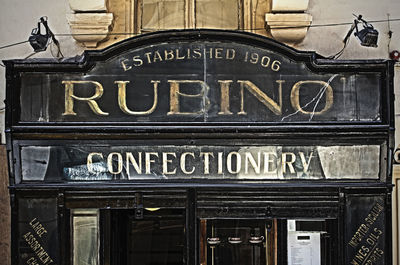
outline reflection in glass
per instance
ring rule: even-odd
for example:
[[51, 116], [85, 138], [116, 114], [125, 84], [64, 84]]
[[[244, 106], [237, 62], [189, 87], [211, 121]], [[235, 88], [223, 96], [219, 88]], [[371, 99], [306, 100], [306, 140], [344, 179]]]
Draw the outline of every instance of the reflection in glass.
[[239, 28], [239, 14], [238, 1], [226, 0], [196, 0], [196, 28], [210, 28], [229, 29], [233, 30]]
[[275, 249], [276, 251], [273, 227], [274, 220], [208, 220], [202, 219], [200, 222], [200, 265], [272, 265], [274, 261]]
[[143, 0], [143, 8], [142, 27], [142, 31], [153, 31], [163, 29], [184, 28], [184, 24], [185, 4], [184, 0]]
[[95, 209], [96, 210], [90, 210], [76, 209], [72, 211], [72, 230], [73, 244], [72, 248], [73, 252], [73, 265], [98, 265], [99, 263], [99, 211]]
[[143, 217], [136, 217], [134, 210], [110, 210], [111, 222], [111, 265], [181, 265], [186, 264], [185, 259], [185, 211], [180, 209], [165, 209], [154, 206], [154, 208], [147, 208], [143, 209]]

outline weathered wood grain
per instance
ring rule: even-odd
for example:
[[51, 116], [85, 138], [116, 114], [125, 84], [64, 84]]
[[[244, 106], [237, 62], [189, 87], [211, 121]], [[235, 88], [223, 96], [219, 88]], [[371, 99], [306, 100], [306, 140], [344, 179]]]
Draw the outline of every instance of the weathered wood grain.
[[8, 172], [6, 154], [6, 150], [5, 145], [0, 145], [0, 256], [1, 258], [0, 263], [3, 265], [7, 265], [11, 264], [10, 259], [10, 230], [11, 226], [10, 219], [10, 207], [8, 187], [9, 180], [8, 177]]

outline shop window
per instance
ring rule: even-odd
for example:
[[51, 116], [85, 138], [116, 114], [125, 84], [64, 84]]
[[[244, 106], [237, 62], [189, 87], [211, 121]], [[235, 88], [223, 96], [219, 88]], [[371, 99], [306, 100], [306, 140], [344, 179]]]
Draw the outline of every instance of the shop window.
[[270, 1], [248, 0], [108, 0], [107, 12], [114, 14], [113, 25], [108, 40], [98, 44], [97, 48], [104, 48], [114, 43], [138, 34], [160, 30], [177, 29], [206, 28], [237, 30], [243, 30], [263, 35], [267, 35], [265, 28], [265, 13], [269, 12], [271, 8]]
[[241, 17], [239, 12], [241, 5], [241, 1], [223, 0], [142, 0], [142, 6], [141, 31], [143, 32], [167, 29], [201, 28], [241, 29], [241, 27], [239, 22]]
[[333, 252], [335, 249], [336, 240], [334, 235], [337, 235], [337, 223], [336, 219], [312, 219], [308, 220], [287, 220], [287, 242], [288, 264], [302, 264], [317, 265], [324, 264], [329, 265], [334, 263], [333, 258], [338, 254]]
[[72, 230], [72, 245], [73, 265], [99, 265], [99, 211], [96, 209], [74, 209], [71, 214]]
[[144, 209], [143, 218], [137, 218], [132, 210], [103, 210], [102, 216], [110, 216], [110, 226], [105, 221], [104, 226], [105, 231], [109, 226], [109, 237], [107, 238], [108, 233], [104, 233], [104, 237], [102, 241], [105, 242], [104, 251], [110, 250], [110, 264], [114, 265], [118, 264], [153, 265], [178, 265], [185, 264], [185, 211], [177, 209], [167, 209], [150, 208]]
[[278, 242], [277, 227], [277, 219], [261, 220], [237, 219], [200, 219], [200, 265], [259, 265], [276, 264], [277, 256], [277, 246]]

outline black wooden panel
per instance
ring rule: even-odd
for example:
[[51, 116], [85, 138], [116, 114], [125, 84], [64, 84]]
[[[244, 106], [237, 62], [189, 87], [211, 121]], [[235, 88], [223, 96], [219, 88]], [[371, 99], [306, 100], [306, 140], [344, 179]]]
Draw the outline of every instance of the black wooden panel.
[[[381, 83], [383, 76], [378, 72], [363, 73], [349, 72], [316, 73], [311, 71], [305, 62], [297, 62], [270, 49], [220, 40], [213, 42], [198, 41], [162, 43], [130, 50], [105, 62], [97, 62], [95, 67], [88, 72], [82, 73], [33, 73], [27, 72], [21, 74], [21, 122], [127, 122], [131, 123], [174, 122], [197, 123], [236, 122], [286, 123], [295, 122], [372, 122], [381, 121]], [[94, 96], [97, 107], [95, 112], [87, 100], [79, 100], [75, 97], [90, 99]], [[124, 83], [126, 96], [122, 96], [116, 82]], [[73, 96], [66, 95], [69, 86], [73, 87]], [[73, 106], [69, 111], [66, 102], [69, 98]], [[118, 105], [122, 98], [126, 103], [125, 108]]]
[[350, 195], [346, 197], [345, 223], [345, 234], [344, 238], [345, 250], [345, 264], [377, 264], [375, 265], [385, 264], [385, 257], [392, 251], [387, 248], [386, 238], [391, 238], [391, 235], [386, 235], [385, 221], [385, 208], [384, 197], [380, 196], [354, 196]]
[[13, 239], [18, 241], [18, 264], [42, 264], [46, 265], [51, 264], [58, 264], [59, 260], [58, 256], [59, 250], [59, 244], [57, 220], [57, 200], [54, 198], [20, 198], [18, 201], [18, 238]]

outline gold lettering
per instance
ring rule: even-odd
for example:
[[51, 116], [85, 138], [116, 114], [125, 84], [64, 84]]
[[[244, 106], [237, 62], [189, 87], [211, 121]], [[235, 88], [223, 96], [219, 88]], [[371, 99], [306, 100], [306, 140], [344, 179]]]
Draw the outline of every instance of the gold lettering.
[[190, 171], [186, 170], [186, 156], [190, 155], [190, 157], [191, 155], [194, 159], [195, 157], [194, 153], [190, 152], [185, 152], [181, 155], [180, 159], [180, 163], [181, 169], [183, 173], [189, 175], [187, 174], [192, 174], [195, 170], [195, 168], [194, 165]]
[[230, 88], [230, 84], [234, 81], [232, 80], [218, 80], [218, 82], [220, 85], [221, 94], [220, 105], [220, 112], [218, 112], [218, 115], [229, 115], [233, 114], [230, 110], [230, 92], [229, 94]]
[[39, 237], [41, 238], [43, 234], [47, 233], [47, 231], [39, 221], [35, 221], [37, 220], [37, 218], [33, 218], [35, 219], [32, 219], [30, 223], [29, 222], [30, 225]]
[[172, 50], [165, 50], [164, 52], [165, 60], [172, 60], [174, 59], [174, 55]]
[[[103, 86], [99, 82], [95, 81], [74, 81], [61, 81], [65, 86], [65, 112], [61, 115], [78, 115], [74, 111], [74, 99], [81, 101], [86, 101], [93, 112], [98, 115], [105, 116], [110, 115], [107, 113], [102, 111], [95, 100], [99, 99], [103, 94]], [[92, 96], [87, 98], [81, 97], [74, 95], [74, 84], [95, 84], [95, 94]]]
[[[230, 152], [227, 157], [227, 168], [228, 172], [232, 174], [236, 174], [240, 172], [241, 168], [241, 155], [237, 152]], [[232, 156], [235, 155], [236, 157], [236, 170], [233, 170], [232, 167]]]
[[313, 153], [312, 151], [310, 155], [309, 156], [308, 160], [307, 162], [305, 156], [303, 152], [299, 152], [299, 153], [303, 167], [303, 172], [306, 173], [307, 173], [311, 162], [311, 160], [313, 157]]
[[235, 57], [235, 50], [233, 49], [227, 49], [226, 54], [226, 59], [233, 60]]
[[218, 152], [218, 174], [223, 174], [223, 152]]
[[[43, 248], [31, 232], [27, 232], [23, 237], [28, 245], [33, 250], [40, 260], [44, 265], [47, 265], [53, 262], [54, 262], [49, 255]], [[29, 259], [31, 263], [27, 263], [33, 265], [38, 264], [35, 259], [29, 258], [31, 259]]]
[[133, 59], [134, 64], [132, 64], [136, 67], [140, 67], [139, 66], [143, 65], [143, 60], [139, 58], [141, 57], [137, 55], [138, 56], [134, 56]]
[[[191, 56], [194, 58], [192, 59], [197, 59], [201, 58], [202, 55], [201, 52], [200, 48], [194, 48], [193, 50], [193, 54], [195, 55]], [[193, 56], [196, 55], [198, 56]]]
[[88, 172], [95, 174], [97, 173], [97, 172], [93, 170], [93, 156], [98, 156], [102, 159], [103, 159], [103, 155], [101, 153], [93, 152], [94, 153], [90, 153], [87, 158], [87, 166]]
[[176, 49], [176, 58], [177, 60], [181, 60], [185, 59], [185, 56], [180, 56], [180, 50], [178, 49]]
[[248, 174], [249, 161], [256, 174], [260, 174], [261, 166], [260, 159], [261, 161], [261, 153], [259, 152], [257, 152], [257, 163], [253, 156], [253, 154], [249, 152], [245, 152], [245, 174]]
[[[109, 154], [107, 159], [108, 171], [113, 174], [120, 174], [122, 171], [123, 166], [123, 162], [122, 155], [119, 153], [113, 152]], [[117, 171], [114, 171], [113, 166], [113, 157], [116, 156], [117, 158]]]
[[209, 58], [212, 59], [213, 57], [213, 48], [209, 48], [209, 50], [208, 52], [206, 48], [204, 48], [203, 52], [204, 50], [204, 58], [207, 58], [207, 54], [209, 54]]
[[156, 109], [158, 102], [158, 84], [161, 82], [157, 80], [152, 80], [151, 82], [153, 85], [153, 94], [154, 92], [153, 99], [153, 104], [151, 108], [145, 111], [133, 111], [128, 108], [126, 102], [126, 85], [130, 82], [128, 81], [115, 81], [114, 83], [118, 85], [118, 103], [121, 110], [125, 113], [129, 115], [147, 115], [152, 113]]
[[251, 53], [251, 56], [250, 63], [254, 64], [258, 64], [257, 63], [259, 59], [259, 57], [258, 53]]
[[148, 63], [151, 64], [151, 57], [150, 59], [151, 52], [148, 52], [144, 54], [146, 56], [147, 60]]
[[151, 174], [151, 163], [153, 163], [156, 161], [151, 159], [151, 156], [156, 156], [158, 159], [158, 153], [152, 152], [146, 152], [145, 155], [145, 162], [146, 174]]
[[[282, 167], [283, 173], [286, 173], [286, 166], [288, 166], [291, 174], [294, 174], [295, 172], [295, 168], [294, 170], [293, 163], [295, 162], [296, 158], [295, 154], [287, 152], [288, 153], [282, 153]], [[290, 158], [292, 159], [288, 160], [288, 156], [292, 157]]]
[[[320, 115], [324, 113], [330, 109], [332, 107], [333, 103], [333, 90], [329, 83], [325, 82], [326, 81], [311, 80], [307, 80], [305, 81], [300, 81], [293, 85], [290, 98], [292, 107], [297, 111], [302, 112], [300, 113], [307, 114]], [[324, 108], [320, 111], [316, 111], [310, 112], [303, 110], [301, 106], [300, 105], [300, 88], [305, 84], [318, 84], [322, 85], [321, 89], [323, 89], [325, 94], [325, 104]]]
[[38, 261], [33, 257], [32, 257], [28, 259], [27, 262], [28, 265], [39, 265]]
[[133, 68], [132, 67], [131, 65], [127, 66], [126, 63], [126, 62], [130, 62], [129, 61], [128, 59], [125, 59], [121, 61], [122, 69], [123, 67], [124, 71], [127, 71]]
[[138, 152], [138, 158], [139, 164], [134, 157], [131, 152], [127, 152], [126, 155], [126, 167], [128, 176], [130, 176], [130, 168], [129, 164], [132, 164], [134, 168], [137, 173], [138, 174], [142, 174], [142, 152]]
[[162, 155], [162, 163], [163, 173], [164, 175], [171, 174], [176, 174], [176, 168], [172, 171], [168, 171], [168, 164], [173, 162], [171, 161], [173, 160], [168, 159], [168, 155], [170, 155], [176, 158], [176, 154], [172, 152], [163, 152]]
[[214, 157], [213, 153], [209, 152], [200, 152], [200, 157], [204, 156], [204, 174], [210, 174], [210, 171], [209, 167], [210, 161], [209, 157], [211, 156]]
[[286, 81], [282, 80], [276, 80], [276, 81], [279, 85], [279, 105], [274, 101], [255, 85], [250, 81], [246, 80], [239, 80], [236, 82], [240, 83], [241, 99], [241, 111], [237, 114], [241, 115], [245, 115], [247, 114], [244, 110], [244, 89], [247, 88], [247, 90], [276, 115], [281, 115], [282, 111], [282, 84]]
[[[277, 171], [277, 165], [276, 167], [277, 161], [276, 163], [277, 159], [276, 154], [271, 152], [264, 152], [264, 173], [276, 173]], [[275, 165], [275, 168], [273, 169], [272, 170], [272, 165]], [[272, 160], [271, 158], [272, 156]], [[269, 169], [271, 168], [271, 170]], [[271, 164], [271, 167], [270, 166]]]
[[[210, 102], [206, 94], [209, 89], [208, 85], [204, 81], [200, 80], [167, 80], [170, 84], [170, 111], [166, 115], [178, 115], [176, 114], [185, 115], [200, 114], [204, 113], [206, 109], [208, 109]], [[198, 98], [202, 99], [202, 109], [196, 112], [180, 112], [180, 97]], [[180, 84], [198, 84], [201, 86], [201, 90], [199, 94], [187, 94], [180, 92]]]
[[[263, 56], [261, 60], [261, 66], [264, 67], [268, 67], [270, 62], [270, 57], [266, 56]], [[266, 59], [266, 63], [265, 61]]]
[[215, 59], [222, 59], [222, 53], [223, 49], [221, 48], [215, 48]]
[[162, 61], [163, 61], [161, 56], [158, 50], [156, 50], [154, 54], [153, 61], [153, 62]]

